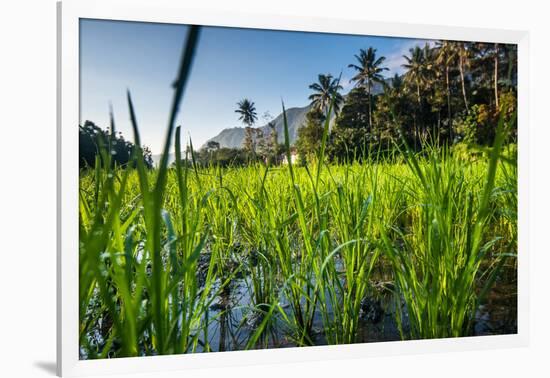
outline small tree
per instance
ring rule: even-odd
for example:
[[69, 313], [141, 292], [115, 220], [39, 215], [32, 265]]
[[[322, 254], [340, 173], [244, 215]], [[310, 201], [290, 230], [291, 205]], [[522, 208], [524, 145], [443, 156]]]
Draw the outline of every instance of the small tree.
[[262, 158], [267, 159], [269, 154], [268, 144], [265, 137], [263, 130], [258, 128], [259, 129], [255, 129], [255, 135], [257, 150], [258, 153]]
[[279, 154], [281, 153], [280, 146], [278, 142], [278, 134], [276, 129], [276, 125], [274, 121], [267, 123], [270, 130], [268, 146], [269, 150], [269, 164], [279, 164]]
[[321, 110], [317, 108], [312, 108], [306, 116], [306, 124], [298, 129], [298, 137], [296, 143], [296, 149], [302, 163], [304, 163], [308, 160], [314, 157], [319, 150], [321, 143], [323, 132], [323, 122], [325, 121], [325, 117]]
[[220, 148], [220, 143], [219, 143], [215, 141], [208, 141], [206, 145], [207, 150], [219, 150]]
[[331, 142], [329, 146], [329, 154], [333, 159], [340, 160], [350, 160], [363, 155], [367, 150], [371, 135], [369, 120], [369, 108], [364, 105], [369, 99], [367, 91], [364, 87], [356, 87], [350, 91], [345, 101], [341, 111], [336, 120], [336, 124], [331, 133]]
[[245, 128], [245, 133], [243, 143], [243, 150], [245, 150], [250, 156], [254, 156], [256, 153], [256, 144], [255, 133], [254, 128], [248, 126], [246, 127]]
[[416, 102], [413, 93], [407, 92], [405, 89], [402, 77], [396, 74], [391, 81], [391, 85], [386, 87], [384, 93], [378, 96], [377, 107], [373, 115], [376, 132], [380, 142], [384, 148], [392, 149], [394, 141], [400, 142], [401, 137], [405, 138], [410, 147], [414, 144], [414, 130], [413, 125], [414, 121], [413, 116]]

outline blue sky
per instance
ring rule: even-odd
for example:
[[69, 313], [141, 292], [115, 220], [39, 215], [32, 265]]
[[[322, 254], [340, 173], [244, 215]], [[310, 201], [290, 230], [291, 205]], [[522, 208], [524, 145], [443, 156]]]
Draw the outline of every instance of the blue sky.
[[[378, 55], [386, 56], [387, 77], [402, 72], [403, 55], [412, 46], [426, 42], [413, 39], [279, 31], [213, 27], [204, 27], [201, 33], [193, 67], [178, 118], [186, 137], [191, 136], [194, 146], [198, 147], [225, 128], [240, 126], [235, 108], [238, 101], [246, 97], [255, 102], [259, 118], [258, 125], [263, 125], [262, 115], [267, 111], [274, 117], [281, 113], [281, 98], [287, 108], [307, 105], [310, 92], [308, 86], [316, 80], [319, 73], [341, 74], [345, 93], [351, 89], [350, 79], [354, 73], [347, 65], [355, 62], [354, 55], [362, 48], [375, 47]], [[171, 84], [174, 80], [187, 28], [181, 25], [95, 20], [80, 20], [80, 84], [81, 98], [80, 123], [89, 120], [106, 129], [109, 122], [109, 102], [113, 105], [117, 129], [128, 139], [133, 140], [125, 94], [130, 89], [135, 107], [143, 145], [149, 146], [155, 154], [161, 152], [172, 94]]]

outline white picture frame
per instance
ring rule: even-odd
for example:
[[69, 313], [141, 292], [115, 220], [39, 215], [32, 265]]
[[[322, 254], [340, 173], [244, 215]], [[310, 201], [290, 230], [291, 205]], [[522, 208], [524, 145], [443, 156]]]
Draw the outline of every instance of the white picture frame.
[[[272, 14], [256, 14], [252, 17], [244, 12], [209, 12], [185, 8], [176, 1], [153, 1], [134, 0], [109, 2], [65, 1], [58, 3], [58, 28], [57, 151], [58, 177], [57, 244], [57, 373], [61, 376], [73, 376], [164, 371], [211, 367], [235, 366], [266, 363], [355, 358], [374, 356], [517, 347], [528, 345], [529, 323], [529, 270], [528, 221], [529, 202], [527, 190], [529, 181], [528, 143], [529, 125], [528, 115], [529, 57], [529, 34], [524, 31], [498, 30], [440, 26], [283, 16]], [[513, 43], [518, 45], [518, 153], [519, 175], [518, 180], [519, 202], [518, 237], [519, 254], [518, 261], [518, 333], [513, 335], [485, 336], [451, 339], [421, 340], [330, 346], [245, 351], [94, 360], [79, 360], [78, 327], [78, 164], [78, 129], [73, 126], [79, 122], [79, 18], [85, 18], [267, 29], [321, 32], [429, 39], [472, 40], [484, 42]]]

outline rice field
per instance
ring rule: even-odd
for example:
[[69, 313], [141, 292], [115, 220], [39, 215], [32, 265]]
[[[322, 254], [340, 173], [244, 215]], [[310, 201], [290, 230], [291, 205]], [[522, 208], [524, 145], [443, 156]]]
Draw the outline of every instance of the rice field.
[[[243, 168], [193, 168], [192, 160], [169, 169], [117, 168], [98, 164], [95, 170], [83, 171], [80, 180], [80, 325], [81, 358], [119, 357], [239, 349], [380, 341], [359, 339], [365, 332], [364, 315], [380, 304], [375, 299], [383, 295], [390, 318], [400, 339], [453, 337], [474, 335], [477, 312], [494, 285], [512, 279], [504, 267], [513, 272], [517, 246], [517, 180], [512, 148], [508, 147], [500, 158], [492, 152], [474, 157], [457, 156], [451, 151], [434, 149], [420, 157], [408, 152], [380, 161], [342, 165], [316, 164], [310, 167], [256, 165]], [[224, 330], [239, 334], [235, 341]], [[157, 186], [164, 174], [163, 188]], [[237, 303], [230, 298], [241, 295]]]
[[[330, 116], [325, 123], [320, 150], [313, 161], [299, 167], [292, 164], [287, 126], [285, 117], [286, 165], [271, 166], [257, 163], [244, 167], [197, 166], [190, 141], [187, 155], [182, 156], [181, 129], [174, 124], [191, 62], [198, 31], [191, 28], [177, 77], [163, 157], [157, 169], [145, 168], [137, 119], [130, 94], [127, 99], [136, 142], [132, 163], [122, 167], [113, 164], [109, 139], [101, 143], [94, 167], [80, 171], [79, 212], [80, 359], [108, 358], [334, 344], [453, 337], [516, 332], [517, 182], [516, 147], [505, 143], [508, 126], [501, 117], [492, 147], [474, 150], [428, 144], [419, 153], [396, 141], [393, 154], [372, 154], [360, 163], [330, 164], [325, 157]], [[168, 166], [168, 153], [173, 147], [177, 157], [174, 166]], [[111, 133], [115, 134], [115, 122], [111, 116]]]

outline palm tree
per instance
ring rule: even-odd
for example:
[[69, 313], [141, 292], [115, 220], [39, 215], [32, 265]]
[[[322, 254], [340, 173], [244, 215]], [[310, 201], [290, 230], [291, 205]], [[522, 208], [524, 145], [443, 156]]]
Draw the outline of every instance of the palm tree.
[[500, 48], [498, 43], [495, 43], [494, 46], [493, 56], [494, 64], [494, 81], [493, 79], [494, 87], [495, 103], [496, 109], [499, 109], [499, 104], [498, 83], [499, 61], [499, 56]]
[[308, 97], [313, 107], [324, 113], [328, 110], [332, 101], [333, 101], [333, 107], [335, 114], [337, 114], [343, 101], [343, 96], [338, 92], [344, 88], [339, 83], [339, 79], [334, 78], [331, 74], [323, 75], [325, 74], [318, 74], [318, 82], [314, 83], [308, 87], [315, 92]]
[[436, 56], [436, 64], [443, 66], [445, 73], [446, 90], [447, 94], [448, 116], [450, 122], [451, 117], [452, 117], [451, 113], [450, 92], [450, 80], [449, 73], [451, 68], [456, 60], [456, 50], [453, 45], [453, 42], [443, 40], [436, 42], [436, 47], [437, 51]]
[[465, 82], [466, 70], [470, 66], [471, 56], [472, 55], [471, 48], [468, 43], [464, 42], [457, 42], [443, 41], [440, 46], [445, 43], [446, 53], [449, 58], [449, 65], [452, 63], [457, 65], [459, 70], [461, 87], [462, 94], [465, 107], [466, 111], [470, 110], [469, 109], [469, 105], [466, 88]]
[[415, 86], [418, 104], [421, 105], [421, 88], [426, 84], [427, 80], [425, 62], [426, 64], [424, 50], [418, 46], [414, 46], [416, 47], [409, 49], [410, 56], [403, 55], [403, 57], [407, 62], [401, 66], [407, 69], [405, 76], [405, 81]]
[[507, 56], [507, 45], [496, 43], [486, 43], [478, 42], [470, 45], [469, 47], [470, 53], [474, 58], [475, 67], [473, 72], [477, 71], [478, 75], [486, 82], [487, 88], [492, 88], [495, 108], [499, 109], [499, 84], [503, 84], [499, 78], [499, 74], [502, 68], [501, 63], [506, 63], [505, 57]]
[[389, 68], [382, 66], [386, 58], [383, 56], [376, 58], [376, 49], [369, 47], [367, 50], [361, 49], [358, 55], [354, 55], [359, 65], [353, 64], [349, 64], [348, 67], [355, 69], [358, 73], [349, 81], [355, 81], [356, 85], [365, 87], [367, 92], [369, 105], [369, 127], [372, 128], [372, 97], [371, 95], [373, 83], [377, 83], [384, 84], [384, 79], [381, 73]]
[[443, 66], [445, 73], [446, 94], [447, 102], [448, 123], [449, 131], [449, 136], [451, 141], [453, 140], [452, 127], [452, 117], [451, 100], [450, 77], [450, 70], [454, 65], [457, 59], [457, 51], [454, 45], [454, 42], [446, 41], [440, 41], [436, 42], [436, 46], [437, 52], [435, 61], [437, 65]]
[[237, 103], [238, 108], [234, 111], [240, 114], [239, 120], [241, 120], [246, 126], [251, 127], [255, 123], [257, 119], [257, 115], [254, 102], [250, 101], [249, 99], [245, 98]]
[[460, 76], [461, 82], [461, 86], [465, 108], [468, 113], [469, 107], [466, 90], [465, 83], [465, 69], [470, 66], [470, 56], [471, 54], [465, 42], [455, 42], [454, 45], [456, 49], [456, 53], [458, 57], [458, 65]]
[[257, 119], [257, 115], [254, 102], [246, 98], [237, 103], [238, 108], [234, 111], [240, 115], [238, 119], [246, 125], [245, 130], [244, 149], [249, 151], [250, 153], [255, 154], [254, 131], [252, 127]]
[[403, 88], [403, 80], [401, 76], [398, 76], [400, 75], [396, 73], [392, 78], [391, 81], [391, 89], [398, 95], [400, 94]]
[[[404, 55], [402, 56], [407, 62], [401, 66], [407, 69], [404, 79], [406, 83], [415, 87], [417, 100], [417, 111], [420, 111], [422, 105], [421, 90], [427, 85], [428, 79], [426, 63], [426, 49], [422, 49], [418, 45], [413, 48], [409, 49], [410, 56]], [[413, 119], [414, 120], [415, 140], [415, 148], [419, 136], [417, 120], [417, 112], [415, 112]]]

